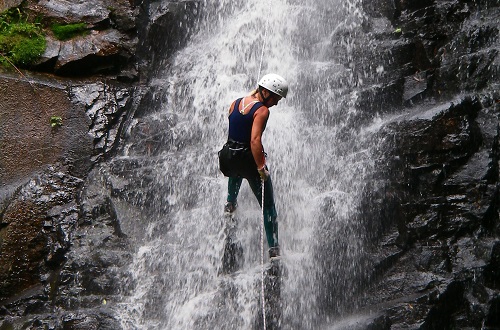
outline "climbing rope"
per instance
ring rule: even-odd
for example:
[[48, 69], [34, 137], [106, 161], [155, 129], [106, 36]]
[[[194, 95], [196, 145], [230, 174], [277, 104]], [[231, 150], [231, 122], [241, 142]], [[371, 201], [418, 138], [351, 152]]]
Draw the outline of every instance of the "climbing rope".
[[269, 22], [269, 18], [267, 18], [264, 31], [264, 40], [263, 42], [261, 55], [258, 72], [257, 77], [257, 82], [260, 78], [264, 55], [265, 50], [267, 41], [267, 37]]
[[[264, 224], [265, 219], [264, 212], [264, 180], [261, 178], [262, 197], [261, 195], [262, 216], [260, 228], [261, 244], [261, 300], [263, 323], [263, 329], [265, 330], [267, 329], [266, 322], [266, 316], [265, 293], [265, 278], [264, 257], [265, 253], [264, 240], [265, 231]], [[259, 66], [257, 77], [259, 82], [262, 69], [264, 55], [266, 47], [268, 30], [269, 26], [269, 16], [266, 20], [264, 32], [264, 40], [262, 45], [262, 49]]]
[[[261, 301], [262, 309], [263, 325], [263, 329], [266, 330], [266, 317], [265, 294], [265, 277], [264, 258], [265, 252], [264, 243], [264, 223], [265, 219], [264, 212], [264, 181], [262, 178], [261, 182], [262, 190], [262, 198], [261, 202], [262, 208], [262, 216], [260, 229], [261, 243]], [[259, 81], [260, 78], [262, 67], [267, 38], [268, 27], [269, 23], [269, 18], [266, 21], [264, 33], [264, 39], [259, 66], [259, 70], [257, 76]]]
[[262, 219], [260, 228], [261, 244], [261, 295], [262, 309], [263, 325], [263, 329], [266, 330], [266, 317], [265, 294], [265, 289], [264, 282], [265, 278], [264, 274], [264, 256], [265, 252], [264, 245], [264, 223], [265, 219], [264, 212], [264, 179], [261, 180], [262, 192], [262, 201], [261, 199], [262, 207]]

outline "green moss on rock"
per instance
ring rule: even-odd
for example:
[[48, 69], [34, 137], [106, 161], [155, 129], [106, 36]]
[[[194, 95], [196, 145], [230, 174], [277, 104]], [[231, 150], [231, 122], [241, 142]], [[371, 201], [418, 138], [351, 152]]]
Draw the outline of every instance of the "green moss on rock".
[[19, 9], [11, 9], [0, 14], [0, 52], [2, 55], [0, 59], [0, 63], [4, 65], [11, 65], [28, 66], [36, 61], [43, 53], [46, 47], [46, 41], [41, 26], [36, 23], [27, 22], [23, 16]]
[[53, 24], [51, 27], [52, 32], [53, 32], [55, 37], [60, 40], [67, 40], [79, 35], [82, 35], [88, 33], [87, 28], [85, 23], [74, 23], [72, 24]]

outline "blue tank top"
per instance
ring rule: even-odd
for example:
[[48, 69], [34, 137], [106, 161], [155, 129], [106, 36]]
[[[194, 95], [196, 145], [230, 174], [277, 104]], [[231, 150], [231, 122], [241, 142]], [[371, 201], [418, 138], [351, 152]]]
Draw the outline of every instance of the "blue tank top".
[[242, 98], [236, 100], [233, 110], [229, 117], [229, 133], [228, 138], [241, 143], [249, 145], [251, 138], [251, 132], [253, 123], [253, 119], [255, 111], [260, 108], [263, 104], [259, 102], [255, 103], [247, 114], [241, 114], [238, 109]]

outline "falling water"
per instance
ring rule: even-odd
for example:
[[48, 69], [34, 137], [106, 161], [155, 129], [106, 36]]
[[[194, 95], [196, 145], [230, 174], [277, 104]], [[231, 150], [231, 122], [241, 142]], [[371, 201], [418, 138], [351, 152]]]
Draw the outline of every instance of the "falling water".
[[259, 315], [260, 265], [259, 206], [245, 183], [240, 193], [236, 235], [243, 249], [242, 267], [232, 274], [220, 275], [220, 271], [227, 221], [223, 213], [227, 181], [218, 170], [216, 155], [227, 135], [227, 109], [234, 99], [248, 94], [262, 74], [273, 72], [284, 76], [290, 83], [289, 97], [273, 108], [263, 140], [272, 174], [277, 204], [283, 271], [281, 281], [281, 324], [283, 329], [315, 329], [326, 324], [335, 324], [335, 318], [352, 302], [348, 299], [357, 288], [357, 279], [362, 278], [363, 230], [356, 216], [366, 182], [373, 168], [370, 152], [371, 129], [358, 123], [363, 115], [355, 106], [360, 78], [352, 64], [356, 36], [362, 17], [356, 0], [256, 0], [236, 1], [218, 0], [205, 4], [199, 28], [188, 44], [171, 58], [166, 60], [148, 85], [155, 109], [142, 109], [142, 115], [136, 115], [123, 156], [113, 159], [111, 170], [115, 176], [134, 182], [134, 186], [116, 203], [119, 214], [136, 248], [125, 300], [115, 308], [125, 329], [254, 329]]

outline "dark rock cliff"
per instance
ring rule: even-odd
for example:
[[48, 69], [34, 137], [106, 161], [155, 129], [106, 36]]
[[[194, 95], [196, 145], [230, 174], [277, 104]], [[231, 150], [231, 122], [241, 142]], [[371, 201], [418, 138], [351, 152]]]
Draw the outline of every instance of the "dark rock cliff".
[[399, 115], [379, 133], [380, 147], [377, 162], [381, 170], [366, 193], [362, 219], [371, 234], [369, 241], [372, 250], [368, 276], [363, 278], [362, 292], [356, 307], [378, 315], [369, 329], [500, 329], [498, 304], [499, 296], [498, 248], [499, 244], [499, 121], [500, 111], [498, 41], [500, 14], [498, 1], [377, 1], [366, 2], [365, 7], [370, 16], [366, 26], [368, 36], [375, 38], [377, 55], [385, 57], [389, 54], [396, 61], [387, 63], [381, 85], [367, 90], [362, 102], [383, 103], [378, 111]]
[[[367, 15], [356, 46], [355, 64], [358, 71], [376, 64], [381, 66], [380, 75], [366, 78], [357, 106], [365, 111], [364, 120], [376, 114], [393, 114], [395, 119], [378, 134], [380, 146], [376, 161], [380, 170], [370, 183], [359, 219], [371, 235], [368, 240], [371, 249], [366, 261], [367, 273], [359, 279], [358, 299], [345, 309], [373, 313], [365, 329], [500, 329], [499, 148], [499, 120], [500, 108], [498, 54], [499, 4], [497, 0], [413, 1], [365, 0], [362, 5]], [[162, 64], [157, 53], [170, 54], [183, 45], [195, 21], [198, 5], [196, 1], [86, 1], [68, 3], [64, 1], [24, 1], [26, 8], [56, 22], [86, 21], [92, 30], [88, 36], [63, 42], [48, 37], [48, 48], [42, 59], [24, 79], [12, 71], [0, 74], [0, 329], [121, 329], [107, 307], [107, 301], [127, 288], [122, 274], [130, 259], [127, 238], [112, 200], [101, 193], [128, 194], [118, 182], [110, 182], [106, 173], [91, 170], [94, 165], [109, 158], [120, 146], [119, 142], [130, 121], [153, 105], [143, 82]], [[49, 124], [51, 116], [61, 116], [63, 125], [52, 129]], [[167, 44], [158, 43], [158, 33], [170, 30]], [[324, 307], [330, 314], [334, 309], [325, 290]], [[21, 1], [1, 4], [17, 7]], [[186, 24], [175, 24], [179, 20], [186, 20]]]
[[[47, 48], [40, 61], [21, 74], [14, 69], [2, 68], [0, 76], [0, 329], [116, 329], [121, 328], [107, 308], [105, 298], [119, 294], [121, 288], [120, 271], [130, 260], [126, 238], [111, 200], [97, 192], [109, 186], [102, 174], [91, 174], [94, 166], [112, 156], [119, 147], [119, 142], [141, 101], [144, 91], [143, 81], [148, 79], [150, 69], [154, 64], [155, 27], [168, 34], [170, 54], [186, 40], [189, 26], [194, 23], [196, 1], [104, 1], [14, 1], [0, 2], [0, 9], [19, 6], [31, 17], [42, 17], [41, 24], [85, 22], [90, 33], [64, 41], [57, 40], [50, 34], [46, 36]], [[52, 117], [58, 117], [62, 125], [51, 126]]]

